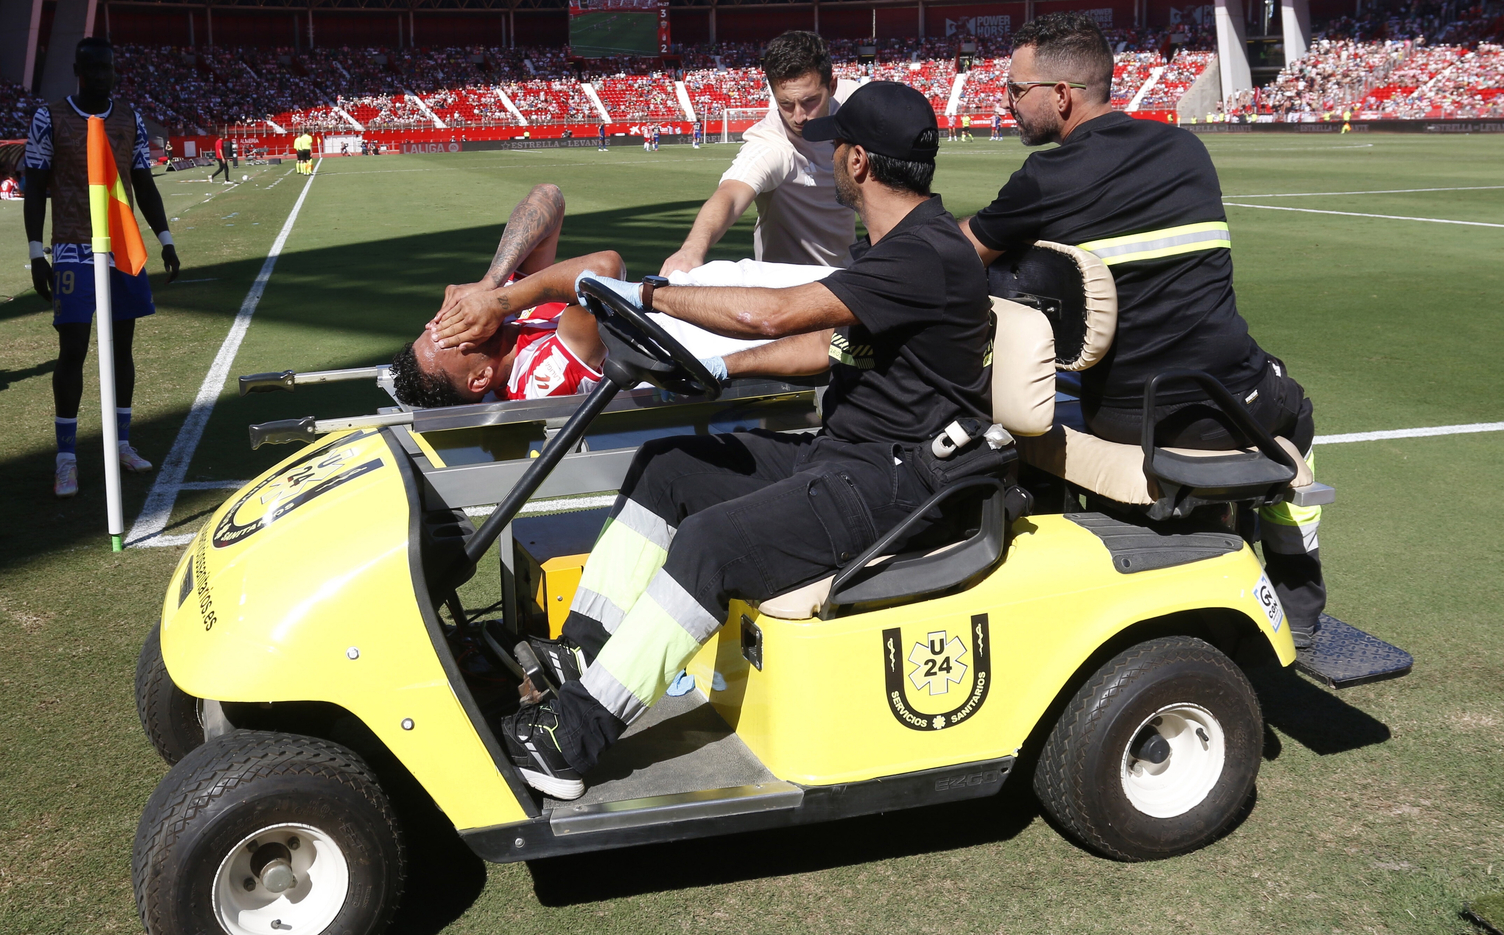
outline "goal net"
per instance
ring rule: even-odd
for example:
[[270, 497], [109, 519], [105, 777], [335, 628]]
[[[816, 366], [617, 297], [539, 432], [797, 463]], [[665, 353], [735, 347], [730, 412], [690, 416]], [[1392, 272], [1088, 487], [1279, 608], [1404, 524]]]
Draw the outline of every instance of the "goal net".
[[760, 107], [742, 108], [728, 108], [722, 112], [720, 142], [725, 143], [731, 142], [748, 126], [764, 118], [768, 112], [769, 106], [765, 105]]

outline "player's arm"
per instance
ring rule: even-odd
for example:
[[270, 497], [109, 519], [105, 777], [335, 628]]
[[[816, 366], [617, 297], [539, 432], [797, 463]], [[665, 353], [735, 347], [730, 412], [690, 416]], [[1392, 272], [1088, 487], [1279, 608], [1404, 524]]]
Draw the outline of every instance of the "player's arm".
[[724, 336], [739, 338], [779, 338], [853, 324], [858, 320], [842, 301], [822, 283], [815, 282], [789, 288], [665, 286], [657, 289], [652, 298], [654, 309]]
[[704, 264], [709, 249], [717, 243], [753, 202], [757, 193], [750, 185], [733, 179], [722, 182], [712, 196], [705, 202], [681, 248], [664, 262], [658, 275], [667, 276], [676, 271], [688, 271]]
[[485, 274], [475, 283], [447, 285], [444, 300], [435, 322], [456, 303], [473, 293], [501, 288], [517, 270], [530, 275], [554, 264], [566, 206], [561, 190], [555, 185], [544, 183], [536, 186], [512, 210], [495, 254]]
[[620, 255], [613, 251], [600, 252], [562, 261], [510, 285], [471, 293], [440, 312], [428, 325], [433, 340], [441, 347], [468, 347], [489, 339], [501, 326], [506, 317], [547, 302], [576, 302], [574, 283], [579, 274], [590, 271], [599, 276], [614, 278], [623, 275], [624, 265]]
[[569, 305], [559, 316], [557, 327], [558, 337], [574, 355], [593, 369], [599, 371], [607, 352], [595, 319], [586, 309], [577, 305]]
[[167, 218], [162, 198], [157, 188], [150, 168], [133, 168], [131, 174], [136, 203], [159, 240], [163, 240], [163, 235], [168, 234], [167, 241], [161, 244], [161, 253], [169, 283], [175, 280], [180, 272], [180, 262], [170, 238]]
[[[29, 243], [42, 243], [47, 205], [47, 196], [51, 173], [50, 169], [26, 168], [25, 173], [26, 185], [23, 204], [23, 218], [26, 236]], [[32, 282], [38, 294], [45, 300], [52, 301], [52, 270], [45, 256], [34, 256], [30, 259]]]
[[750, 376], [810, 376], [826, 372], [830, 366], [829, 348], [833, 329], [826, 329], [787, 337], [728, 355], [723, 358], [729, 377]]

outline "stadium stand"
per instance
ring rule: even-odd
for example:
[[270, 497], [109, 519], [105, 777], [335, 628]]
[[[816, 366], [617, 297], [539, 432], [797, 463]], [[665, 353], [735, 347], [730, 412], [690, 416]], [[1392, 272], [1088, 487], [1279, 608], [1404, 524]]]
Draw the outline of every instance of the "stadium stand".
[[[120, 45], [116, 54], [121, 96], [136, 103], [149, 119], [175, 133], [205, 136], [227, 131], [248, 136], [297, 132], [427, 131], [592, 124], [602, 119], [583, 82], [589, 82], [614, 123], [684, 120], [674, 79], [682, 79], [695, 115], [713, 122], [730, 110], [768, 107], [770, 97], [759, 64], [761, 43], [732, 42], [679, 48], [677, 60], [623, 59], [579, 61], [559, 47], [322, 47], [311, 49]], [[1504, 17], [1491, 17], [1482, 6], [1466, 8], [1424, 0], [1376, 0], [1359, 18], [1341, 17], [1319, 32], [1306, 56], [1285, 66], [1269, 86], [1225, 100], [1224, 114], [1246, 120], [1329, 120], [1347, 111], [1356, 119], [1504, 116], [1504, 54], [1497, 43]], [[837, 75], [852, 80], [897, 80], [918, 88], [943, 116], [960, 70], [969, 67], [956, 111], [985, 119], [1005, 110], [1009, 44], [996, 38], [959, 36], [947, 39], [831, 40]], [[1188, 23], [1165, 28], [1107, 30], [1116, 54], [1112, 100], [1116, 109], [1134, 108], [1171, 119], [1181, 98], [1214, 60], [1212, 28]], [[36, 101], [14, 85], [0, 85], [0, 126], [10, 139], [23, 136]]]
[[1140, 109], [1149, 111], [1174, 110], [1184, 94], [1197, 80], [1215, 57], [1215, 53], [1208, 51], [1177, 51], [1157, 81], [1145, 94], [1140, 103]]
[[649, 119], [658, 120], [682, 120], [686, 117], [679, 104], [673, 79], [656, 73], [648, 76], [620, 75], [601, 79], [596, 85], [597, 94], [613, 119], [617, 121]]

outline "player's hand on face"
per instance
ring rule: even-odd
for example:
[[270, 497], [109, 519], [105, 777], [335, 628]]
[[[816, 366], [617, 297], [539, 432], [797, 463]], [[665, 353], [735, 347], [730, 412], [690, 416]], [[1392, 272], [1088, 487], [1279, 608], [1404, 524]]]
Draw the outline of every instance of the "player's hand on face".
[[441, 312], [427, 326], [434, 343], [441, 348], [455, 348], [467, 350], [492, 337], [502, 325], [506, 315], [499, 302], [486, 291], [477, 291], [461, 298]]
[[704, 264], [704, 257], [686, 249], [681, 249], [665, 260], [660, 271], [659, 276], [667, 277], [676, 271], [687, 272]]
[[31, 272], [33, 285], [38, 294], [45, 300], [50, 302], [52, 298], [52, 279], [53, 275], [51, 266], [45, 258], [39, 257], [31, 261]]
[[429, 324], [436, 326], [458, 302], [470, 295], [488, 288], [485, 281], [466, 284], [453, 284], [446, 286], [444, 299], [439, 310]]
[[179, 276], [181, 267], [180, 261], [176, 253], [174, 244], [162, 245], [161, 255], [168, 278], [166, 282], [171, 283]]

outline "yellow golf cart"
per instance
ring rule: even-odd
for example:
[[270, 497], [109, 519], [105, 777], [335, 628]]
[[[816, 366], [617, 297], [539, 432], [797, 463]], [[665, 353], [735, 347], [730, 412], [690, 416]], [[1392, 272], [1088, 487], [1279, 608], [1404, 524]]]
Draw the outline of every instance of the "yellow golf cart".
[[[1329, 500], [1278, 441], [1247, 425], [1256, 447], [1205, 457], [1131, 446], [1086, 452], [1055, 386], [1056, 369], [1090, 367], [1111, 342], [1116, 313], [1110, 278], [1089, 253], [1041, 244], [1022, 259], [1045, 285], [995, 300], [994, 440], [1022, 456], [998, 474], [943, 488], [910, 519], [830, 577], [757, 604], [736, 602], [724, 627], [686, 669], [693, 686], [644, 715], [591, 773], [584, 798], [550, 801], [521, 783], [492, 729], [515, 706], [523, 672], [509, 646], [554, 629], [573, 588], [566, 553], [543, 556], [521, 527], [586, 522], [585, 552], [601, 518], [517, 518], [529, 499], [615, 490], [641, 440], [672, 432], [809, 431], [819, 423], [811, 387], [757, 382], [721, 386], [650, 317], [588, 280], [584, 286], [609, 348], [604, 380], [589, 396], [411, 411], [396, 407], [354, 420], [305, 419], [251, 427], [253, 444], [300, 440], [310, 444], [235, 493], [211, 517], [182, 556], [140, 660], [136, 693], [144, 730], [172, 767], [144, 807], [131, 859], [137, 906], [152, 935], [379, 932], [404, 889], [404, 835], [373, 762], [389, 762], [415, 780], [481, 858], [511, 861], [814, 822], [993, 795], [1023, 761], [1043, 807], [1082, 845], [1114, 860], [1150, 860], [1197, 849], [1224, 832], [1250, 800], [1261, 759], [1264, 720], [1242, 664], [1299, 661], [1282, 610], [1238, 519], [1256, 505]], [[1409, 656], [1333, 620], [1299, 664], [1334, 685], [1404, 674]], [[499, 541], [500, 612], [467, 610], [457, 592]], [[967, 519], [959, 540], [906, 550], [905, 532], [932, 510]], [[242, 392], [385, 375], [371, 370], [242, 377]], [[493, 505], [477, 530], [464, 510]]]

